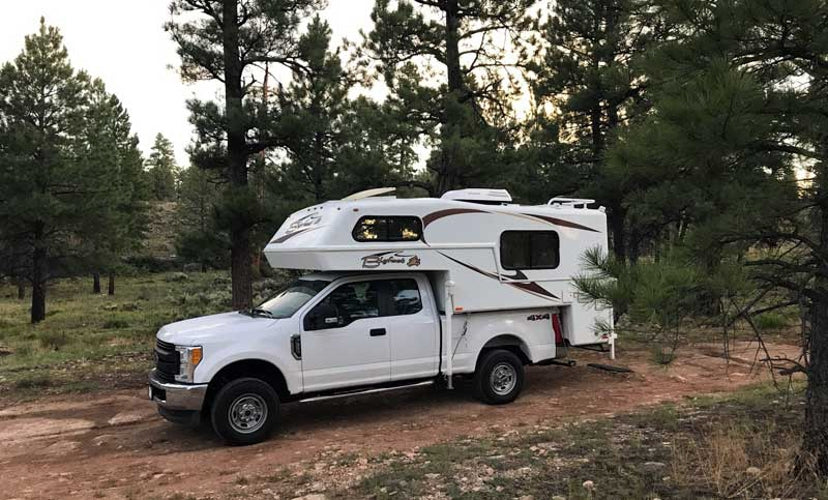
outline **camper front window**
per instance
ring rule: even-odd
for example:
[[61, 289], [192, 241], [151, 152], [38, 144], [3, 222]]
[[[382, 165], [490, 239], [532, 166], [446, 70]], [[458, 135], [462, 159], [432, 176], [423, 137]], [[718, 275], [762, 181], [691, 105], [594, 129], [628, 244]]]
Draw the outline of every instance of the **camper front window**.
[[365, 216], [360, 218], [353, 230], [352, 234], [355, 241], [364, 242], [405, 241], [415, 241], [420, 239], [422, 231], [421, 221], [418, 217], [408, 216]]

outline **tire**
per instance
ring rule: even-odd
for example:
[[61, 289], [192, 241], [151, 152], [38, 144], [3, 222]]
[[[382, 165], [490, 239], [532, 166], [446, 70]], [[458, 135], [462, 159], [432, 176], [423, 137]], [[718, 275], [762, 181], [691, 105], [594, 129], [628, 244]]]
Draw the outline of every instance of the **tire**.
[[524, 372], [522, 360], [511, 351], [500, 349], [495, 349], [483, 352], [474, 377], [474, 384], [475, 394], [478, 399], [487, 404], [497, 405], [509, 403], [515, 400], [521, 391], [524, 381]]
[[270, 434], [278, 419], [279, 401], [277, 393], [268, 383], [256, 378], [240, 378], [231, 381], [223, 386], [218, 392], [213, 400], [210, 412], [213, 429], [217, 435], [227, 443], [233, 445], [248, 445], [258, 443], [265, 440]]

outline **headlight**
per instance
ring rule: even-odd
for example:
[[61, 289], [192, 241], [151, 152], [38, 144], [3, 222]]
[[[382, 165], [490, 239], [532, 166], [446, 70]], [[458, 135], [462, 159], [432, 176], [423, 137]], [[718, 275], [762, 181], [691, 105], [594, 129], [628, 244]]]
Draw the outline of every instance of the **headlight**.
[[180, 359], [180, 365], [179, 374], [175, 376], [175, 380], [179, 382], [187, 382], [192, 383], [194, 380], [194, 370], [203, 358], [203, 350], [201, 346], [190, 347], [186, 346], [177, 346], [176, 349], [178, 351]]

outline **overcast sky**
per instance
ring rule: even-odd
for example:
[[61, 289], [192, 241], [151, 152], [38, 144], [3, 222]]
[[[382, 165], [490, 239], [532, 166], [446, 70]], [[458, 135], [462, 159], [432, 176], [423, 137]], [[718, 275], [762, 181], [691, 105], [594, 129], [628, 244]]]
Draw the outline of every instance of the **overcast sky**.
[[[184, 102], [194, 95], [204, 98], [216, 95], [217, 87], [209, 84], [183, 84], [176, 71], [179, 61], [174, 45], [161, 27], [169, 17], [168, 0], [8, 0], [3, 0], [3, 15], [0, 19], [0, 62], [12, 60], [23, 49], [24, 36], [37, 30], [40, 16], [45, 16], [47, 24], [56, 26], [61, 30], [72, 64], [103, 80], [109, 91], [117, 95], [129, 111], [134, 131], [139, 135], [142, 149], [147, 153], [157, 132], [161, 132], [174, 142], [178, 161], [182, 165], [189, 164], [184, 148], [190, 143], [193, 134]], [[322, 13], [332, 27], [335, 42], [344, 37], [354, 41], [359, 39], [358, 30], [370, 28], [370, 12], [375, 0], [328, 0], [329, 7]]]

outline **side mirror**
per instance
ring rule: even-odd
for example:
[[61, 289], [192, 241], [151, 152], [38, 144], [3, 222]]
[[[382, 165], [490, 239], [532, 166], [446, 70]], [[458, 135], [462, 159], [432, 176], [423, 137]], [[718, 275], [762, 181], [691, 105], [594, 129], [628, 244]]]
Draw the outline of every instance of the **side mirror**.
[[329, 328], [335, 328], [340, 326], [340, 320], [336, 308], [326, 302], [322, 302], [314, 307], [314, 309], [305, 317], [305, 330], [317, 330]]

